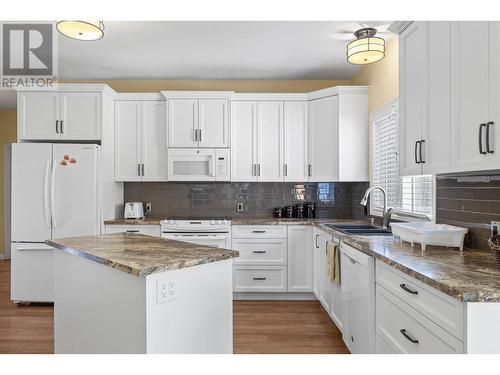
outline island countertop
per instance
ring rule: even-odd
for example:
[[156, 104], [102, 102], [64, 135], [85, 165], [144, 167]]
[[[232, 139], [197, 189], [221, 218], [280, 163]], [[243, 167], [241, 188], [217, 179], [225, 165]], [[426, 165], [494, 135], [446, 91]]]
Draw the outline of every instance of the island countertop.
[[139, 277], [143, 277], [153, 273], [190, 267], [199, 265], [238, 257], [239, 253], [235, 251], [193, 244], [134, 233], [116, 233], [100, 235], [63, 238], [45, 241], [48, 245], [68, 253], [85, 258], [90, 260]]

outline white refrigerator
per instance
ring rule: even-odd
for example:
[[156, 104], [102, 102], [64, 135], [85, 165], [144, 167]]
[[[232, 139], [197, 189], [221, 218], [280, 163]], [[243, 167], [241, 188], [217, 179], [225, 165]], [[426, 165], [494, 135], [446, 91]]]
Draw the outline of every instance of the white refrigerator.
[[100, 174], [100, 146], [93, 144], [58, 144], [36, 143], [16, 143], [11, 145], [11, 182], [10, 186], [11, 196], [11, 239], [11, 300], [18, 302], [53, 302], [53, 279], [52, 248], [45, 244], [45, 240], [49, 239], [85, 235], [100, 234], [100, 190], [99, 186]]

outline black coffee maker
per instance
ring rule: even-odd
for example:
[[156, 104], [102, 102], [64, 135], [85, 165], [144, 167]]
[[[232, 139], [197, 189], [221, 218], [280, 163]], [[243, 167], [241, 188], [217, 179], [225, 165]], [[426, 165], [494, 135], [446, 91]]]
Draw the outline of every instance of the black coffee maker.
[[316, 216], [316, 202], [307, 202], [306, 205], [306, 217], [309, 218], [315, 218]]

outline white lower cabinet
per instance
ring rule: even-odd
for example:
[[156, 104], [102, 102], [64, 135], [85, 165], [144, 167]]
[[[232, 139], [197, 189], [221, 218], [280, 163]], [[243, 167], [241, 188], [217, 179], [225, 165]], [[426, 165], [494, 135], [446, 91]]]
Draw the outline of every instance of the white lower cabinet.
[[384, 353], [388, 352], [401, 353], [429, 354], [434, 353], [463, 353], [465, 349], [463, 342], [465, 336], [464, 329], [464, 304], [428, 285], [377, 260], [376, 265], [376, 342], [377, 353]]
[[135, 233], [149, 235], [157, 237], [161, 237], [161, 232], [160, 225], [153, 225], [155, 224], [150, 225], [146, 224], [134, 225], [124, 224], [126, 225], [108, 224], [105, 227], [105, 231], [107, 234], [114, 233]]
[[312, 237], [313, 232], [312, 227], [304, 225], [300, 225], [296, 226], [288, 226], [288, 292], [312, 292], [313, 288], [313, 260]]
[[448, 354], [463, 353], [464, 349], [463, 343], [455, 337], [444, 330], [429, 319], [391, 293], [381, 286], [377, 284], [376, 291], [376, 321], [377, 349], [384, 353], [388, 352], [416, 354]]
[[245, 266], [247, 267], [234, 266], [233, 271], [233, 292], [287, 292], [287, 270], [286, 266]]

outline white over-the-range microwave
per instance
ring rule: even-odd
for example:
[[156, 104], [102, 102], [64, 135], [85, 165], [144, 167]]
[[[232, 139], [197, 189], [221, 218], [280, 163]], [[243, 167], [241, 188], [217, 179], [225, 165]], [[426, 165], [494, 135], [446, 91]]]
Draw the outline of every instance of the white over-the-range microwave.
[[228, 148], [215, 149], [217, 148], [205, 149], [177, 148], [168, 148], [168, 181], [230, 181], [230, 152]]

